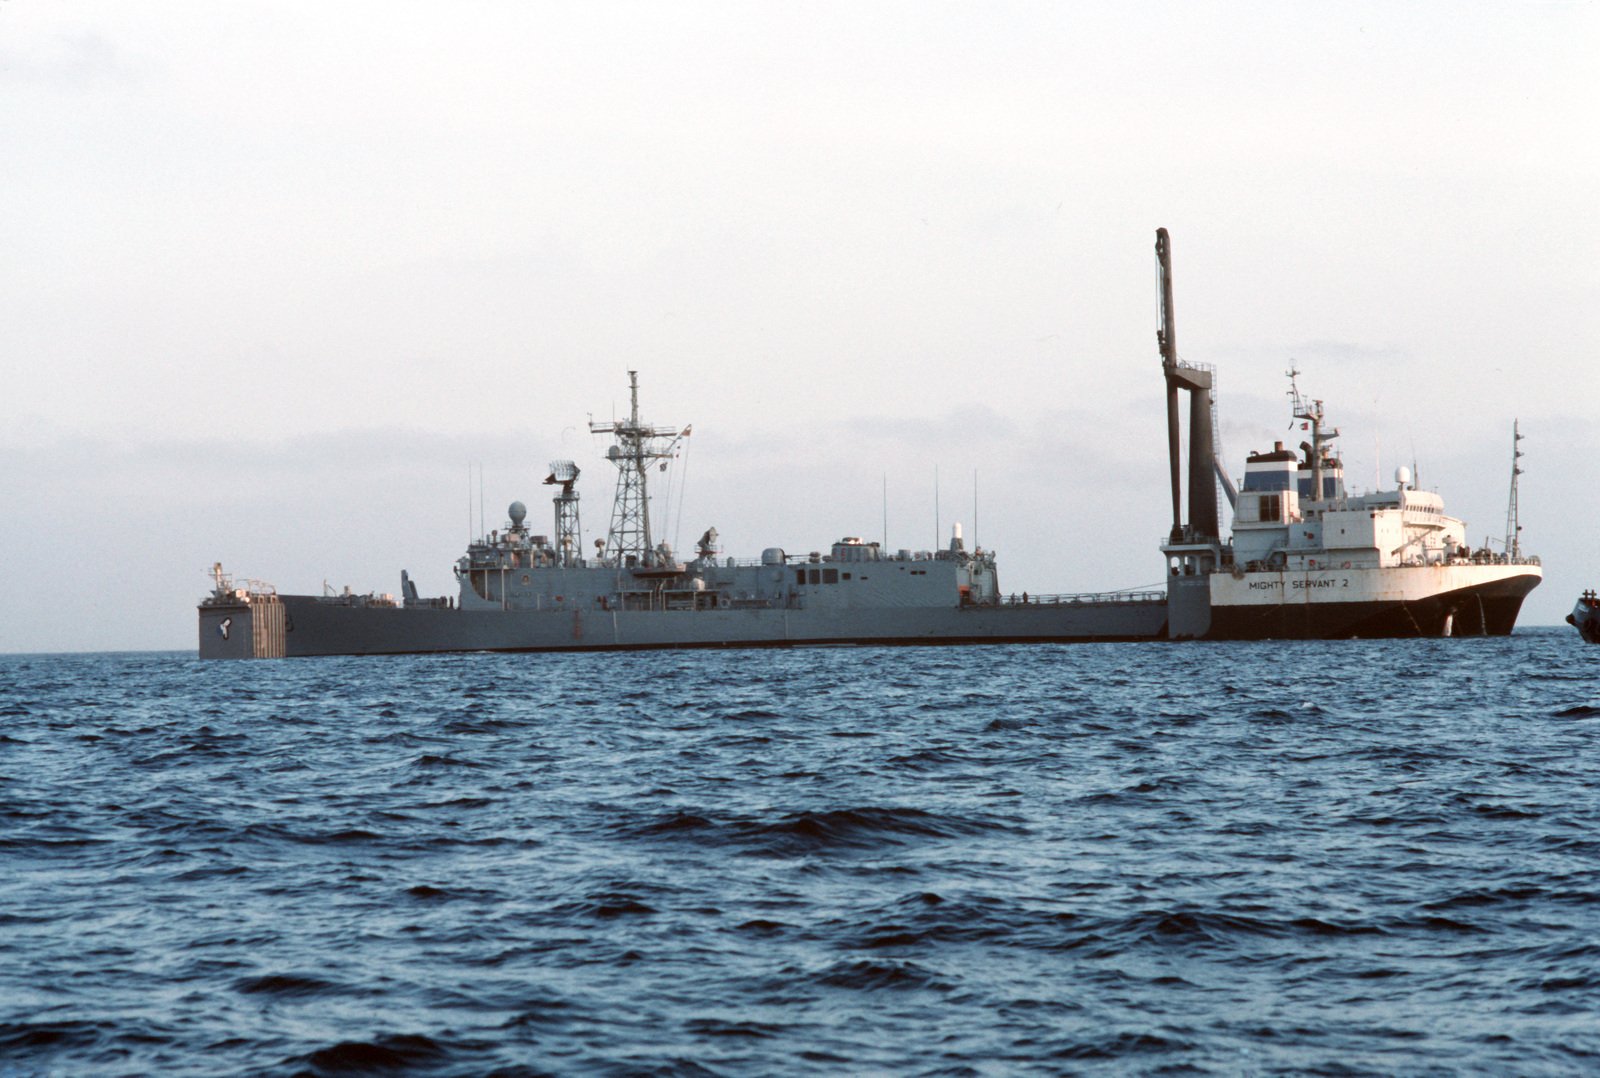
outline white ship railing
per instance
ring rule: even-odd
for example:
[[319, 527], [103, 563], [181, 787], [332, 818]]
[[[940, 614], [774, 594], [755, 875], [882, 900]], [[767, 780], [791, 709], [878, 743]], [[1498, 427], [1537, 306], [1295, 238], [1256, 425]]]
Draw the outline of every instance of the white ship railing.
[[1450, 559], [1450, 564], [1461, 565], [1471, 564], [1478, 565], [1527, 565], [1538, 566], [1542, 564], [1540, 558], [1536, 556], [1513, 556], [1505, 554], [1496, 554], [1486, 551], [1474, 553], [1468, 557], [1455, 557]]

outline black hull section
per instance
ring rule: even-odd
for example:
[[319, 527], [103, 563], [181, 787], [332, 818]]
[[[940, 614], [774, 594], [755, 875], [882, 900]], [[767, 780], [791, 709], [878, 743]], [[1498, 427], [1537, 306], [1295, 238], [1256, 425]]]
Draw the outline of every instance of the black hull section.
[[1441, 593], [1427, 598], [1402, 602], [1300, 603], [1248, 606], [1214, 606], [1211, 611], [1211, 627], [1204, 639], [1217, 640], [1397, 638], [1453, 636], [1506, 636], [1512, 632], [1524, 598], [1540, 580], [1534, 575]]
[[1565, 619], [1577, 628], [1583, 640], [1591, 644], [1600, 644], [1600, 609], [1581, 601], [1578, 608]]

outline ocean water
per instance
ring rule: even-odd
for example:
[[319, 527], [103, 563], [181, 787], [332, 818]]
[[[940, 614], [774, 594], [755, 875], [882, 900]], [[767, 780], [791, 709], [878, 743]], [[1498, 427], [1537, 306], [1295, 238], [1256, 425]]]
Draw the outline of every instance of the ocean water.
[[1600, 1071], [1600, 650], [1552, 628], [1505, 638], [1387, 642], [1099, 645], [376, 658], [203, 663], [183, 653], [0, 657], [0, 1075], [269, 1074], [1568, 1074]]

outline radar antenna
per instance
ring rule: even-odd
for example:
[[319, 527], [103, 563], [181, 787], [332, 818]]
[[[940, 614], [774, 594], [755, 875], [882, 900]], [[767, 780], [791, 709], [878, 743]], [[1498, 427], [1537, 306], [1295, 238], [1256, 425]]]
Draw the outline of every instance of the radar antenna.
[[579, 514], [579, 496], [574, 487], [581, 469], [571, 460], [557, 460], [550, 463], [550, 473], [543, 483], [560, 487], [553, 499], [555, 514], [554, 535], [558, 564], [564, 567], [574, 567], [581, 556], [581, 530]]
[[615, 440], [606, 455], [618, 469], [618, 480], [605, 554], [613, 565], [653, 565], [656, 556], [649, 515], [648, 472], [651, 464], [657, 462], [664, 471], [668, 461], [676, 457], [679, 444], [688, 432], [672, 427], [653, 427], [643, 423], [639, 414], [637, 371], [629, 370], [631, 406], [628, 419], [602, 423], [590, 422], [590, 432], [611, 434]]

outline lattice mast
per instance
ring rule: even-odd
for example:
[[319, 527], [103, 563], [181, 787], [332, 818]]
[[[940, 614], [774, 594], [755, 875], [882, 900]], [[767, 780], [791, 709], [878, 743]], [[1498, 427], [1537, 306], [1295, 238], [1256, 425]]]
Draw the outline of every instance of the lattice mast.
[[564, 567], [574, 567], [581, 556], [581, 530], [579, 510], [579, 495], [574, 487], [581, 469], [571, 460], [557, 460], [550, 463], [550, 473], [543, 483], [560, 487], [553, 499], [554, 509], [554, 542], [559, 564]]
[[1518, 478], [1522, 473], [1520, 466], [1520, 460], [1523, 454], [1520, 448], [1520, 441], [1525, 437], [1520, 434], [1518, 421], [1514, 419], [1513, 438], [1513, 457], [1505, 535], [1505, 550], [1512, 560], [1520, 559], [1520, 529], [1518, 499]]
[[649, 426], [641, 420], [639, 412], [637, 372], [630, 370], [630, 414], [626, 420], [614, 420], [608, 423], [590, 423], [591, 433], [609, 433], [615, 440], [606, 455], [618, 469], [618, 479], [604, 558], [613, 564], [625, 565], [635, 558], [634, 564], [651, 565], [656, 559], [649, 512], [648, 471], [658, 461], [662, 471], [677, 454], [678, 445], [688, 430], [681, 432], [676, 428]]

